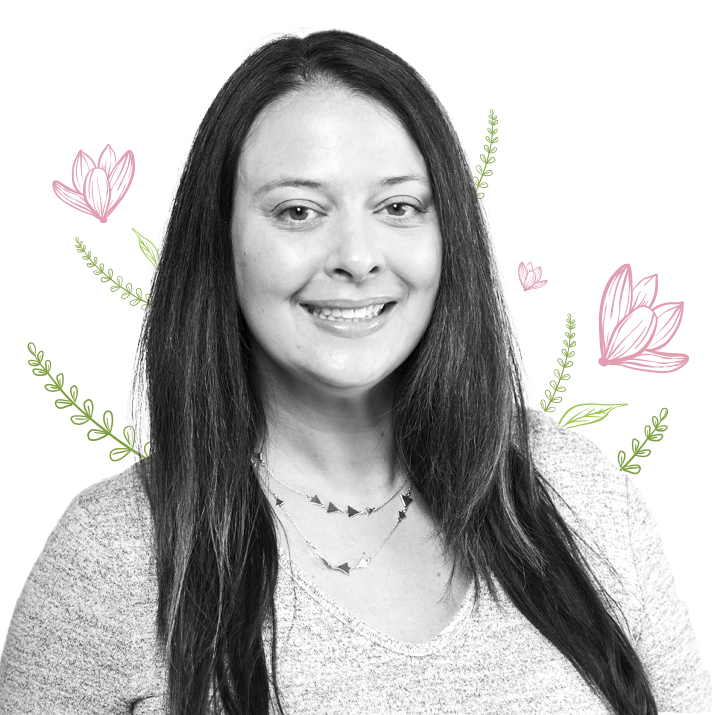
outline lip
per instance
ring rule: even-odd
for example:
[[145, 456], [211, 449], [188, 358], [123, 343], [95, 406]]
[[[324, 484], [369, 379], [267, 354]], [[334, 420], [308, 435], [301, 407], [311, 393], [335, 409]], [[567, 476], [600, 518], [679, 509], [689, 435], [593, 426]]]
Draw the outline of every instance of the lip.
[[358, 300], [336, 299], [327, 300], [307, 301], [301, 302], [301, 306], [307, 306], [323, 308], [356, 309], [372, 305], [385, 304], [395, 302], [395, 298], [384, 296], [375, 297]]
[[[356, 338], [368, 336], [380, 330], [390, 318], [396, 307], [396, 302], [388, 300], [386, 306], [380, 314], [372, 318], [362, 320], [358, 322], [344, 321], [332, 321], [317, 317], [309, 312], [306, 305], [321, 307], [320, 303], [311, 303], [301, 304], [301, 308], [306, 316], [318, 328], [327, 333], [347, 338]], [[336, 301], [329, 304], [325, 303], [324, 307], [338, 307], [342, 308], [361, 307], [375, 303], [362, 301], [363, 302]]]

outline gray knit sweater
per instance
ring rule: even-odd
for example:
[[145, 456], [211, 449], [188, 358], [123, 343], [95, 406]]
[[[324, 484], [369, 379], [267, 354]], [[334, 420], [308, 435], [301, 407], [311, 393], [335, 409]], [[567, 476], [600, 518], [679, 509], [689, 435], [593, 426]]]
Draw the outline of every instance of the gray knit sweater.
[[[450, 624], [430, 642], [408, 645], [372, 628], [339, 606], [281, 551], [277, 591], [278, 679], [286, 715], [381, 714], [445, 714], [610, 713], [563, 655], [528, 622], [500, 590], [494, 600], [486, 592], [472, 613], [470, 592]], [[0, 711], [3, 715], [160, 714], [166, 670], [154, 636], [156, 582], [152, 558], [149, 508], [133, 466], [121, 473], [92, 485], [73, 500], [50, 536], [17, 603], [0, 664]], [[703, 712], [711, 708], [711, 680], [702, 667], [685, 606], [678, 598], [656, 528], [640, 494], [626, 474], [617, 470], [585, 436], [561, 427], [541, 412], [531, 411], [531, 432], [535, 463], [560, 496], [556, 502], [568, 523], [612, 564], [618, 577], [609, 572], [600, 556], [588, 551], [592, 567], [622, 610], [621, 619], [647, 669], [660, 711]]]

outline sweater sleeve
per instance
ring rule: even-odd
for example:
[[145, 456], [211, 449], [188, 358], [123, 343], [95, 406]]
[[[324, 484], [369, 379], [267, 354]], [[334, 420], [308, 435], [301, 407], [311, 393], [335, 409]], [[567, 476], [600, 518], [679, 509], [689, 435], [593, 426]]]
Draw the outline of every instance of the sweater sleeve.
[[78, 495], [70, 505], [51, 534], [30, 574], [15, 608], [0, 664], [0, 715], [78, 715], [82, 713], [109, 715], [131, 712], [130, 688], [132, 648], [130, 607], [116, 558], [102, 529], [82, 503], [82, 495]]
[[709, 712], [712, 705], [711, 681], [708, 673], [702, 665], [685, 603], [679, 599], [656, 524], [648, 509], [640, 492], [631, 480], [627, 478], [629, 531], [637, 578], [641, 588], [643, 621], [635, 645], [651, 681], [659, 710], [677, 712]]

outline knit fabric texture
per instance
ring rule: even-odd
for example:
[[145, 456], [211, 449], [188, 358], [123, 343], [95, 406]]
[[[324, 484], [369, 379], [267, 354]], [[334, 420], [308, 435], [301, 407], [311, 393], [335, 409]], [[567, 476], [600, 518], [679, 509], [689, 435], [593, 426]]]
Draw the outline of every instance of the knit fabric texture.
[[[499, 587], [494, 599], [482, 588], [477, 608], [472, 608], [473, 585], [452, 621], [432, 641], [416, 644], [401, 642], [365, 624], [338, 604], [281, 550], [276, 594], [277, 674], [285, 715], [385, 714], [456, 714], [612, 713], [567, 660], [518, 610]], [[0, 713], [4, 715], [161, 714], [167, 669], [155, 637], [156, 581], [148, 503], [134, 466], [89, 487], [74, 499], [47, 540], [17, 603], [0, 663]], [[711, 680], [701, 663], [685, 605], [678, 597], [656, 527], [640, 493], [626, 473], [620, 471], [581, 433], [563, 428], [542, 412], [529, 410], [533, 461], [553, 489], [555, 501], [565, 521], [592, 547], [583, 551], [599, 580], [620, 607], [614, 614], [622, 623], [645, 666], [660, 711], [705, 712], [711, 708]], [[264, 648], [270, 668], [270, 630], [264, 627]]]

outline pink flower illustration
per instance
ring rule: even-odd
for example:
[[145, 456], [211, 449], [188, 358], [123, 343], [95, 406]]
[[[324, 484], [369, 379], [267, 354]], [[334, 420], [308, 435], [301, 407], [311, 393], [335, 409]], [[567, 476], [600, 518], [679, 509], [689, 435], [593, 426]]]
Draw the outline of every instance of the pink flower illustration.
[[541, 266], [534, 269], [532, 267], [532, 263], [530, 262], [525, 266], [523, 262], [521, 262], [518, 269], [519, 278], [524, 290], [537, 289], [543, 287], [549, 281], [545, 280], [540, 280], [541, 274]]
[[637, 370], [652, 372], [671, 372], [682, 368], [688, 361], [688, 356], [684, 354], [660, 352], [659, 349], [663, 347], [673, 338], [681, 324], [684, 302], [663, 303], [653, 308], [657, 293], [657, 274], [646, 277], [633, 288], [630, 264], [623, 264], [611, 277], [603, 292], [600, 309], [600, 344], [601, 356], [598, 361], [602, 366], [619, 365]]
[[135, 167], [134, 154], [128, 150], [118, 162], [110, 144], [102, 151], [97, 164], [86, 154], [81, 149], [75, 158], [72, 171], [73, 190], [58, 181], [53, 181], [53, 189], [58, 198], [75, 209], [94, 216], [103, 224], [122, 199], [130, 187], [133, 178]]

